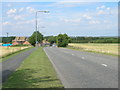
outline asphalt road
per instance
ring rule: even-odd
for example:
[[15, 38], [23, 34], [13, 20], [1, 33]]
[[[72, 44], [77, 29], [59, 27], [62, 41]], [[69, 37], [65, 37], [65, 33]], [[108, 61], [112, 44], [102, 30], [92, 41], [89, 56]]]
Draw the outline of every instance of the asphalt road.
[[99, 54], [87, 52], [78, 51], [74, 50], [61, 48], [53, 47], [45, 47], [44, 50], [48, 56], [54, 67], [58, 75], [58, 76], [65, 87], [66, 88], [118, 88], [118, 57], [116, 56], [111, 56]]
[[2, 80], [0, 80], [0, 83], [5, 82], [7, 79], [11, 74], [13, 72], [21, 65], [22, 61], [28, 57], [35, 49], [36, 48], [33, 48], [29, 50], [21, 53], [11, 58], [0, 63], [0, 75], [2, 76]]

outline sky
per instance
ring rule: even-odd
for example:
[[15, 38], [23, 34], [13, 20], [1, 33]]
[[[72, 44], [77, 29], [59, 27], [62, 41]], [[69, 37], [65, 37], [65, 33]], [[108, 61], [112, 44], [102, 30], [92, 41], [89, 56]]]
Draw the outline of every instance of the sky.
[[9, 36], [31, 36], [32, 34], [35, 30], [35, 12], [40, 10], [41, 11], [48, 10], [49, 12], [50, 13], [38, 12], [38, 29], [44, 36], [57, 35], [61, 33], [65, 33], [69, 35], [70, 36], [117, 36], [118, 34], [118, 3], [116, 2], [3, 2], [2, 5], [2, 36], [6, 36], [6, 32], [10, 33], [9, 34]]

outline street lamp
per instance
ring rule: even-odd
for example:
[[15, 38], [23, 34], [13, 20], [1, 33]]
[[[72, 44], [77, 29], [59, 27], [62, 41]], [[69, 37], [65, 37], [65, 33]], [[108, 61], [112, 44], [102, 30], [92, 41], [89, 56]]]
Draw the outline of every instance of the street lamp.
[[36, 11], [36, 48], [37, 46], [37, 42], [38, 44], [37, 37], [37, 14], [38, 12], [49, 13], [49, 11]]
[[6, 33], [7, 35], [8, 38], [8, 34], [9, 34], [8, 32]]

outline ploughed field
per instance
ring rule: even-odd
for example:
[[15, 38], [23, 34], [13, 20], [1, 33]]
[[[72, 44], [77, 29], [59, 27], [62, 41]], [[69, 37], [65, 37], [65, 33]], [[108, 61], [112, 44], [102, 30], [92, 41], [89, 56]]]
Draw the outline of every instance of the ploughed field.
[[120, 50], [118, 47], [119, 47], [119, 44], [113, 44], [109, 43], [105, 44], [101, 43], [97, 44], [99, 43], [69, 43], [68, 47], [71, 48], [79, 50], [87, 51], [94, 52], [102, 53], [107, 54], [116, 55], [120, 55], [118, 52], [118, 48]]
[[26, 46], [20, 47], [21, 46], [16, 47], [18, 46], [14, 47], [6, 47], [0, 46], [0, 57], [3, 57], [16, 52], [30, 47], [32, 46]]

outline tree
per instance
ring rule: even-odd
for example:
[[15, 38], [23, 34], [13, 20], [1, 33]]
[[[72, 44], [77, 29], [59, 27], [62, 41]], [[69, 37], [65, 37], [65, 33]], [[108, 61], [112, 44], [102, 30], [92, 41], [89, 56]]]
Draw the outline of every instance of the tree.
[[13, 40], [16, 38], [13, 36], [9, 37], [2, 37], [1, 36], [0, 41], [2, 41], [2, 43], [12, 43], [12, 39]]
[[67, 46], [70, 39], [67, 34], [59, 34], [57, 37], [57, 43], [58, 47], [66, 47]]
[[29, 41], [31, 44], [31, 45], [35, 46], [36, 42], [36, 33], [37, 35], [37, 41], [38, 43], [42, 43], [43, 37], [43, 36], [38, 30], [37, 32], [35, 31], [31, 36], [30, 38], [29, 36]]
[[48, 39], [48, 40], [50, 43], [51, 44], [56, 43], [56, 36], [50, 36]]

